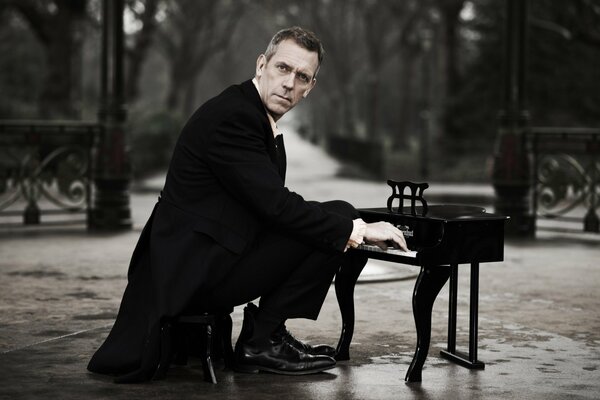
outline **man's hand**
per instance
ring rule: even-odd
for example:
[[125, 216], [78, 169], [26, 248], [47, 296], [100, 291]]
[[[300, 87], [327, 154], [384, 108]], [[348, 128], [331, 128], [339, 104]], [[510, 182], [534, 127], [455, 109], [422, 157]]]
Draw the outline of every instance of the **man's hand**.
[[368, 223], [366, 226], [364, 237], [364, 241], [370, 244], [375, 244], [383, 250], [387, 250], [388, 246], [385, 241], [391, 241], [394, 247], [400, 248], [405, 251], [408, 251], [406, 241], [401, 231], [390, 223], [381, 221], [382, 222]]

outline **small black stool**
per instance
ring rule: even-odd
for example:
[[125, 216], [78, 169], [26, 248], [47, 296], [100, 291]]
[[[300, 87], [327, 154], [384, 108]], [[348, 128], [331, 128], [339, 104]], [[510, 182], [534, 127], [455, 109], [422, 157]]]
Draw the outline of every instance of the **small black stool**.
[[166, 375], [168, 369], [171, 362], [180, 365], [187, 365], [188, 353], [185, 337], [183, 339], [177, 332], [181, 325], [198, 325], [203, 328], [200, 339], [201, 349], [201, 358], [203, 370], [204, 380], [216, 384], [217, 382], [212, 360], [224, 359], [225, 367], [233, 369], [234, 363], [234, 358], [232, 346], [232, 321], [230, 313], [204, 313], [196, 315], [182, 315], [162, 324], [161, 331], [161, 359], [153, 379], [163, 379]]

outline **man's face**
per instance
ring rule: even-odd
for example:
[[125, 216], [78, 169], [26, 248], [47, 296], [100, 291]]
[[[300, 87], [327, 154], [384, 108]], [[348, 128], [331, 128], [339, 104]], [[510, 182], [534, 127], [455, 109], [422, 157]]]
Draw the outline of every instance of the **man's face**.
[[298, 45], [292, 40], [285, 40], [280, 42], [276, 51], [268, 62], [263, 54], [259, 56], [256, 66], [256, 78], [258, 83], [259, 93], [263, 103], [273, 118], [277, 120], [284, 114], [295, 106], [302, 98], [307, 96], [316, 83], [314, 77], [318, 67], [318, 54], [308, 50]]

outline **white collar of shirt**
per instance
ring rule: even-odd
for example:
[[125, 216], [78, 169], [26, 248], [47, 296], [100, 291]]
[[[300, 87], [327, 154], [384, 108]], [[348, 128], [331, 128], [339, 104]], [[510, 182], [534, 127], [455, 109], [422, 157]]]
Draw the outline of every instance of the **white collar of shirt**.
[[[270, 124], [272, 129], [273, 136], [276, 137], [281, 134], [282, 134], [279, 130], [273, 118], [266, 108], [265, 109], [266, 113]], [[260, 93], [258, 85], [256, 78], [253, 78], [252, 81], [257, 91]]]

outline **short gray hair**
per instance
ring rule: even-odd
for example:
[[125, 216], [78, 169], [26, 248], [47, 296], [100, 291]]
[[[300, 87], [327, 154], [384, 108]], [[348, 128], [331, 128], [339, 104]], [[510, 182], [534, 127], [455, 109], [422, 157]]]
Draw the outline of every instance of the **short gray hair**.
[[283, 41], [289, 39], [294, 40], [295, 43], [309, 51], [316, 52], [318, 56], [318, 64], [317, 71], [315, 71], [315, 75], [319, 68], [324, 57], [325, 51], [321, 42], [314, 33], [297, 26], [283, 29], [276, 33], [271, 40], [265, 52], [266, 59], [268, 62], [276, 52], [279, 44]]

